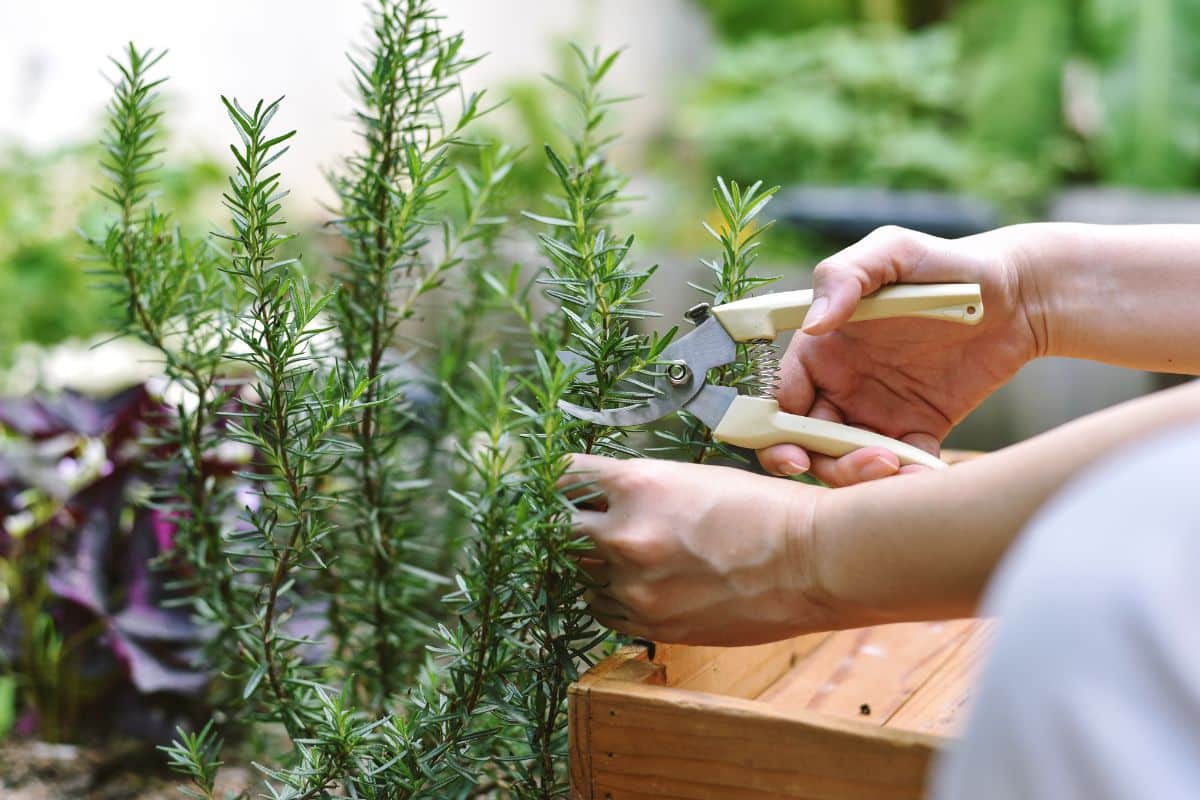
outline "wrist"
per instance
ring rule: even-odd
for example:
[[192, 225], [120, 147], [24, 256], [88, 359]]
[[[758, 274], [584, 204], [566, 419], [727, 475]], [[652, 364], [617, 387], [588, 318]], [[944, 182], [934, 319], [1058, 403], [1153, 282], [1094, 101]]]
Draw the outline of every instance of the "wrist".
[[801, 610], [797, 618], [803, 632], [858, 627], [882, 621], [882, 615], [875, 614], [858, 602], [853, 587], [853, 569], [852, 548], [845, 547], [851, 532], [843, 530], [846, 517], [845, 498], [856, 493], [854, 488], [836, 489], [795, 486], [805, 491], [796, 493], [789, 507], [786, 535], [786, 574], [795, 607]]
[[1090, 357], [1085, 339], [1079, 333], [1086, 329], [1086, 315], [1095, 314], [1097, 305], [1106, 302], [1099, 294], [1104, 288], [1096, 283], [1096, 271], [1083, 267], [1097, 263], [1102, 255], [1103, 245], [1097, 241], [1097, 226], [1066, 223], [1035, 223], [1015, 226], [1009, 260], [1018, 285], [1019, 307], [1033, 338], [1036, 356]]

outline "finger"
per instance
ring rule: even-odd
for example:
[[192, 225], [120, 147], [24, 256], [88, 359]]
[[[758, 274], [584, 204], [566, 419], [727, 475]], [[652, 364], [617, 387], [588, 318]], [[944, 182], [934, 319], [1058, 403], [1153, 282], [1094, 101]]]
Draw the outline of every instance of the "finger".
[[874, 231], [863, 239], [819, 263], [813, 272], [813, 301], [802, 328], [805, 333], [818, 335], [830, 332], [849, 320], [861, 298], [875, 291], [884, 285], [902, 280], [921, 262], [933, 237], [893, 226], [885, 226]]
[[812, 337], [797, 332], [792, 338], [784, 355], [780, 361], [777, 390], [774, 394], [782, 409], [791, 413], [806, 414], [814, 402], [816, 395], [816, 388], [803, 357], [806, 345], [811, 344]]
[[608, 480], [624, 463], [617, 459], [591, 454], [576, 453], [569, 456], [570, 462], [556, 485], [570, 497], [572, 492], [587, 497], [600, 492], [609, 495], [611, 487]]
[[607, 561], [592, 557], [577, 558], [577, 564], [584, 575], [589, 586], [594, 588], [603, 589], [611, 585], [611, 567]]
[[593, 616], [597, 623], [604, 627], [623, 633], [633, 638], [653, 641], [655, 637], [651, 628], [642, 624], [636, 623], [629, 620], [606, 616], [601, 614], [593, 613]]
[[604, 510], [607, 506], [607, 498], [603, 490], [599, 485], [594, 473], [575, 472], [567, 471], [558, 481], [557, 488], [572, 502], [578, 507], [599, 510]]
[[935, 456], [940, 456], [941, 444], [940, 440], [935, 436], [931, 434], [922, 432], [913, 432], [900, 437], [901, 440]]
[[585, 590], [583, 597], [593, 616], [602, 616], [621, 621], [632, 621], [636, 619], [634, 612], [610, 594], [599, 588]]
[[575, 484], [560, 484], [559, 488], [568, 500], [572, 502], [577, 508], [601, 512], [607, 511], [609, 506], [607, 494], [593, 481], [588, 481]]
[[576, 553], [579, 558], [590, 558], [618, 564], [618, 554], [606, 545], [610, 520], [606, 512], [577, 509], [572, 514], [572, 531], [574, 535], [577, 549]]
[[[901, 437], [901, 440], [940, 458], [941, 444], [937, 437], [927, 433], [912, 433]], [[914, 474], [929, 471], [929, 467], [919, 464], [910, 464], [900, 467], [899, 474]]]
[[880, 447], [869, 447], [856, 450], [839, 458], [813, 455], [811, 473], [830, 486], [842, 487], [889, 477], [898, 473], [901, 469], [898, 456], [890, 451]]
[[811, 465], [809, 454], [802, 448], [793, 444], [780, 444], [757, 451], [758, 460], [765, 470], [776, 475], [791, 476], [802, 474], [808, 471]]

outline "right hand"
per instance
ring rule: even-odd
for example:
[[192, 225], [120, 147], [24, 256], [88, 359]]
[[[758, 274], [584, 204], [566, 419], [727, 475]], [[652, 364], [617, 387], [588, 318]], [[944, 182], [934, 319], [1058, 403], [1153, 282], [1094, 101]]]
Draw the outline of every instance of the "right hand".
[[[1043, 353], [1044, 329], [1019, 225], [952, 241], [896, 227], [884, 227], [817, 265], [813, 278], [814, 302], [802, 330], [796, 333], [782, 361], [778, 399], [784, 411], [866, 428], [911, 444], [936, 455], [950, 430], [1025, 363]], [[846, 324], [861, 298], [888, 284], [962, 282], [981, 284], [985, 318], [976, 326], [921, 319], [889, 319]], [[901, 468], [895, 454], [881, 448], [863, 448], [837, 459], [806, 452], [794, 444], [781, 444], [758, 451], [761, 464], [772, 473], [793, 474], [807, 470], [831, 486], [841, 486], [925, 468], [913, 465]]]

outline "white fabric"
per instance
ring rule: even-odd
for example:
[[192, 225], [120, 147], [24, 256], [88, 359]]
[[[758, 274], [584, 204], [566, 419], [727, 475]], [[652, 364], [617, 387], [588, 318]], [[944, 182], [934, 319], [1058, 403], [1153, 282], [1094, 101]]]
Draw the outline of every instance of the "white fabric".
[[1037, 516], [998, 571], [985, 603], [985, 614], [1001, 616], [1000, 627], [962, 743], [937, 764], [931, 793], [938, 800], [1176, 800], [1200, 800], [1200, 426], [1170, 431], [1117, 457], [1074, 482]]

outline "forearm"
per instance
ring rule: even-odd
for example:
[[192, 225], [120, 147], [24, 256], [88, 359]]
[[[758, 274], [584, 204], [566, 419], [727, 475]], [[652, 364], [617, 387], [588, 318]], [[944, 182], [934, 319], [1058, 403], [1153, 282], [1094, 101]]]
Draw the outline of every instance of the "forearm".
[[1032, 308], [1031, 317], [1044, 354], [1090, 359], [1135, 368], [1200, 375], [1200, 225], [1111, 226], [1051, 223], [1011, 227], [1021, 275], [1023, 298]]
[[1020, 444], [947, 470], [909, 475], [828, 492], [816, 506], [811, 523], [813, 570], [821, 598], [848, 627], [891, 621], [956, 617], [973, 613], [994, 568], [1022, 528], [1042, 504], [1077, 473], [1115, 449], [1161, 427], [1200, 418], [1200, 384], [1191, 384], [1099, 412]]

